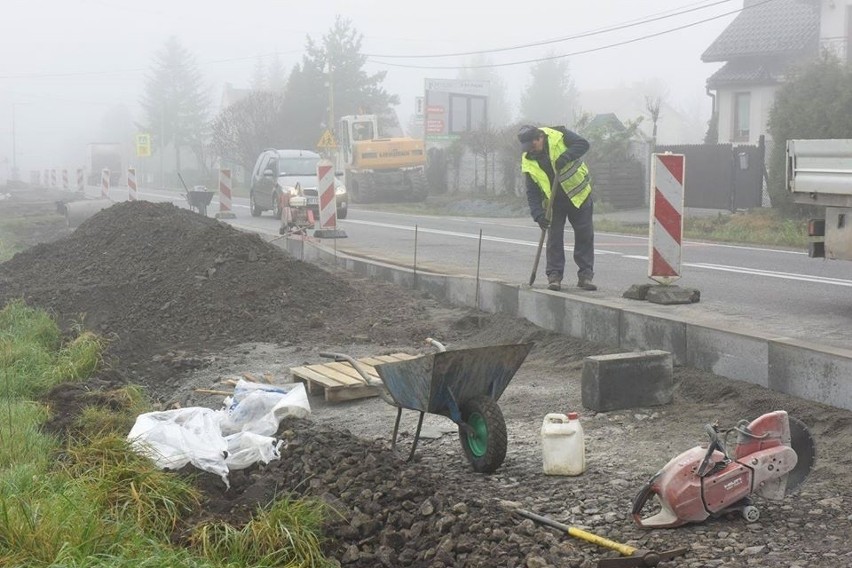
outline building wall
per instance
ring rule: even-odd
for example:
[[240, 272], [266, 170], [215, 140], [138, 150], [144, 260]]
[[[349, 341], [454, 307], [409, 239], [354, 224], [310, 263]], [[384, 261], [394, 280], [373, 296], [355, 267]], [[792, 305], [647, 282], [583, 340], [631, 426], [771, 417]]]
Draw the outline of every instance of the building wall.
[[[768, 129], [769, 114], [773, 103], [777, 86], [753, 86], [736, 88], [730, 87], [722, 88], [717, 91], [717, 100], [719, 116], [718, 125], [719, 143], [750, 144], [756, 144], [762, 134], [769, 140]], [[748, 140], [737, 139], [734, 135], [734, 107], [736, 93], [748, 92], [750, 96], [749, 123], [749, 133]]]
[[848, 59], [850, 35], [849, 24], [850, 12], [852, 12], [852, 0], [822, 0], [820, 16], [820, 48], [832, 52], [844, 61]]

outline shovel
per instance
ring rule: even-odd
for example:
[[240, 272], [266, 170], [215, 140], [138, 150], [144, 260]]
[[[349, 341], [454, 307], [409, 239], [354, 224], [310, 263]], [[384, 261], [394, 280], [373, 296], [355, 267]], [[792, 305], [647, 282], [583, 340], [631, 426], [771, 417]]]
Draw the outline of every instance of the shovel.
[[[532, 286], [536, 278], [537, 269], [539, 264], [544, 243], [547, 235], [548, 229], [542, 228], [534, 263], [529, 281], [529, 285]], [[551, 195], [546, 208], [545, 217], [549, 223], [552, 219], [552, 205], [554, 201], [556, 192], [558, 185], [558, 176], [555, 171], [551, 191]]]

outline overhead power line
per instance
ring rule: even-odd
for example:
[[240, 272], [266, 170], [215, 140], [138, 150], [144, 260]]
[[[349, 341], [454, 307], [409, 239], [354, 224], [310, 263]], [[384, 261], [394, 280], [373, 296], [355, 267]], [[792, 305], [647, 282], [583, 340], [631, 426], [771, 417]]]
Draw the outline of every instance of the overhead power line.
[[[9, 75], [0, 75], [0, 79], [9, 79], [62, 78], [84, 76], [95, 76], [116, 74], [146, 72], [151, 70], [151, 67], [143, 68], [131, 68], [93, 71], [86, 71], [59, 73], [40, 73]], [[201, 66], [212, 65], [250, 60], [275, 55], [285, 55], [304, 52], [301, 50], [292, 50], [283, 52], [274, 52], [265, 54], [222, 59], [197, 63]]]
[[587, 49], [561, 54], [510, 62], [489, 64], [471, 65], [423, 65], [401, 64], [377, 60], [371, 58], [367, 59], [374, 64], [392, 67], [415, 69], [450, 70], [493, 68], [535, 63], [563, 58], [595, 52], [635, 43], [693, 27], [769, 3], [777, 0], [763, 0], [763, 1], [734, 10], [693, 22], [642, 36]]
[[[505, 52], [560, 43], [626, 29], [687, 14], [730, 2], [733, 0], [718, 0], [712, 3], [686, 9], [679, 9], [675, 12], [668, 11], [651, 14], [638, 19], [611, 26], [596, 29], [568, 36], [512, 46], [442, 54], [410, 54], [406, 55], [392, 54], [372, 54], [368, 53], [362, 54], [367, 57], [391, 59], [425, 59], [466, 56]], [[695, 6], [694, 3], [683, 6]], [[698, 3], [703, 3], [707, 0], [703, 0]]]

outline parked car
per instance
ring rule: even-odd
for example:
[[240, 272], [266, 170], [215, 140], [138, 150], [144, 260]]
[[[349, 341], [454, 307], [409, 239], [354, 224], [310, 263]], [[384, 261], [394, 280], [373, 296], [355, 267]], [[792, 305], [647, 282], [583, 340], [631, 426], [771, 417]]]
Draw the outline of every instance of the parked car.
[[[317, 165], [322, 156], [309, 150], [286, 149], [269, 149], [262, 152], [257, 160], [252, 173], [250, 192], [250, 205], [251, 215], [256, 217], [261, 215], [263, 211], [271, 210], [275, 218], [281, 218], [280, 197], [285, 190], [292, 195], [304, 195], [316, 218], [319, 216], [317, 181]], [[348, 212], [348, 196], [345, 186], [335, 177], [334, 181], [337, 215], [338, 219], [345, 219]]]

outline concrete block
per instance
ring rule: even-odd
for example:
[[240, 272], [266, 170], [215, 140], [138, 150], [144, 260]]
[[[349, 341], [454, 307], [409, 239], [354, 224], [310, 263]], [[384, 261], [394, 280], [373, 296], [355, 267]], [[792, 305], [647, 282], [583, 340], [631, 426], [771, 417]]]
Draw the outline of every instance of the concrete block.
[[847, 410], [852, 410], [852, 350], [839, 348], [793, 339], [781, 339], [769, 341], [769, 387], [774, 390]]
[[670, 403], [673, 395], [673, 365], [671, 353], [659, 350], [625, 353], [589, 357], [585, 358], [581, 382], [582, 403], [585, 408], [600, 412], [641, 407], [656, 406]]
[[639, 312], [624, 310], [621, 320], [621, 326], [619, 336], [619, 344], [622, 349], [639, 350], [647, 350], [651, 349], [662, 350], [672, 353], [675, 364], [681, 365], [686, 362], [687, 354], [686, 332], [687, 324], [684, 322]]
[[768, 337], [759, 337], [752, 334], [743, 334], [731, 329], [715, 328], [689, 324], [686, 331], [687, 355], [685, 365], [731, 379], [741, 380], [768, 388]]
[[489, 313], [500, 313], [512, 316], [517, 316], [519, 303], [519, 286], [492, 280], [481, 279], [480, 282], [479, 309]]
[[683, 288], [673, 285], [665, 286], [651, 286], [647, 291], [646, 298], [649, 302], [666, 305], [685, 304], [695, 303], [700, 301], [700, 291], [693, 288]]

